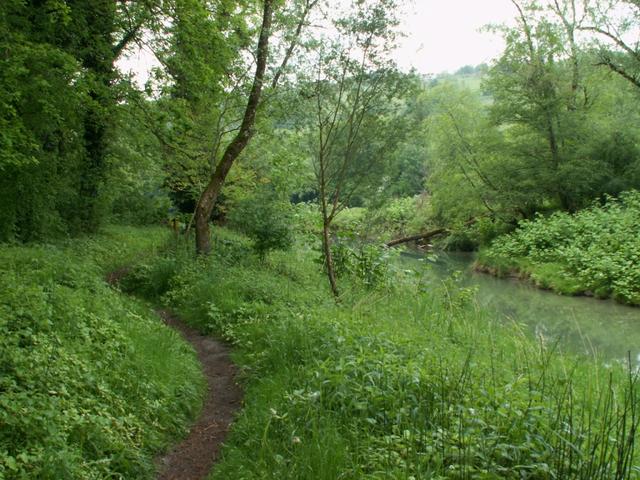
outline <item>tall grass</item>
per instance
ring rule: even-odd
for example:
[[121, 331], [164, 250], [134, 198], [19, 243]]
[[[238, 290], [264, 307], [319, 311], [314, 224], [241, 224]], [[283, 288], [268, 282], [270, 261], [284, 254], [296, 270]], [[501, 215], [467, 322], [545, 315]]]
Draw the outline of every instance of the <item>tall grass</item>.
[[[636, 376], [623, 365], [604, 365], [558, 353], [557, 347], [528, 339], [516, 325], [504, 325], [476, 306], [473, 292], [460, 287], [454, 279], [433, 285], [420, 276], [399, 277], [381, 290], [363, 290], [355, 281], [338, 306], [332, 300], [311, 250], [304, 246], [286, 254], [272, 254], [266, 263], [252, 256], [245, 239], [217, 229], [215, 254], [210, 260], [176, 262], [163, 297], [194, 325], [233, 342], [246, 385], [246, 405], [235, 425], [221, 463], [216, 468], [214, 478], [288, 478], [292, 479], [401, 478], [625, 479], [639, 477], [635, 449], [638, 397]], [[144, 267], [153, 273], [153, 264]]]

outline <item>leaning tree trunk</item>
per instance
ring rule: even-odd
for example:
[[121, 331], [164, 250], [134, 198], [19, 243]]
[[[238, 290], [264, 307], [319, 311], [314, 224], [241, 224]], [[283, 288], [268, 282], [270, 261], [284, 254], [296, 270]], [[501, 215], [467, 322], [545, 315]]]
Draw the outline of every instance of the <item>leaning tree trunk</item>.
[[391, 247], [410, 242], [414, 241], [423, 240], [428, 240], [433, 237], [441, 234], [445, 234], [449, 233], [449, 230], [445, 228], [439, 228], [426, 232], [410, 236], [400, 238], [390, 241], [386, 245], [387, 247]]
[[248, 143], [252, 135], [252, 130], [247, 130], [243, 136], [238, 135], [229, 146], [226, 150], [221, 161], [217, 166], [210, 180], [202, 194], [197, 205], [195, 212], [196, 252], [200, 254], [208, 254], [211, 249], [211, 245], [209, 221], [214, 207], [227, 175], [236, 158], [237, 158]]
[[264, 0], [263, 16], [257, 50], [256, 70], [251, 91], [248, 100], [241, 126], [236, 136], [228, 146], [200, 198], [196, 207], [195, 214], [196, 250], [198, 254], [209, 254], [211, 247], [209, 220], [227, 175], [234, 162], [242, 152], [253, 135], [256, 114], [260, 101], [268, 56], [268, 47], [273, 11], [273, 0]]
[[325, 259], [326, 269], [330, 285], [333, 294], [337, 299], [339, 296], [339, 291], [337, 285], [333, 260], [331, 249], [330, 227], [330, 223], [325, 220], [323, 223], [323, 251]]

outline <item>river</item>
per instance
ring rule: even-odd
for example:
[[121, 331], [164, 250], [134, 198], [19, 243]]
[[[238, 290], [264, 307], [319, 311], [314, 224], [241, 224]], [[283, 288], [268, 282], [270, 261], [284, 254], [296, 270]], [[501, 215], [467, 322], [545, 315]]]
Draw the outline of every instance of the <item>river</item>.
[[477, 288], [477, 300], [480, 305], [492, 311], [504, 321], [514, 321], [521, 325], [534, 337], [544, 336], [549, 342], [556, 342], [561, 349], [569, 352], [592, 356], [596, 355], [605, 361], [618, 360], [626, 362], [630, 352], [632, 361], [636, 366], [640, 366], [640, 308], [625, 306], [610, 300], [601, 300], [585, 297], [568, 297], [539, 289], [526, 282], [513, 279], [501, 279], [473, 271], [472, 266], [474, 258], [473, 254], [459, 253], [437, 253], [435, 261], [428, 261], [418, 254], [407, 253], [402, 255], [403, 263], [413, 264], [417, 262], [429, 264], [428, 273], [436, 281], [449, 277], [455, 271], [462, 272], [462, 285]]

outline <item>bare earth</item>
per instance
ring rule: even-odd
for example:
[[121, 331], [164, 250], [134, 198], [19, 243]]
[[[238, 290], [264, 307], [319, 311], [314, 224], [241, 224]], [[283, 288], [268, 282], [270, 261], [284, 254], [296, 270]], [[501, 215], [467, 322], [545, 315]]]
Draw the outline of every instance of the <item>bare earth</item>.
[[202, 411], [192, 428], [187, 438], [157, 460], [159, 472], [158, 480], [198, 480], [205, 479], [219, 456], [221, 445], [226, 436], [235, 413], [241, 406], [242, 392], [236, 381], [237, 369], [230, 359], [228, 347], [222, 343], [199, 333], [186, 325], [170, 312], [166, 310], [156, 311], [164, 320], [166, 324], [179, 331], [194, 348], [201, 365], [207, 384], [207, 392]]

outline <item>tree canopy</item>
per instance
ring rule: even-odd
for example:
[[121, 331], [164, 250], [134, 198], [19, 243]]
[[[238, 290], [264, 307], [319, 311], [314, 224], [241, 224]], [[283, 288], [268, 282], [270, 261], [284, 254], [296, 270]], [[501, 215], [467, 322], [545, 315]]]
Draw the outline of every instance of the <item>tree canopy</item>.
[[[278, 203], [315, 201], [329, 224], [344, 208], [365, 207], [379, 220], [392, 202], [414, 206], [415, 229], [469, 227], [477, 243], [541, 212], [582, 209], [596, 199], [640, 186], [638, 107], [638, 4], [630, 0], [512, 0], [515, 25], [495, 28], [504, 35], [506, 47], [502, 55], [490, 64], [462, 67], [454, 74], [427, 78], [400, 72], [391, 60], [403, 3], [390, 0], [339, 2], [329, 0], [241, 1], [172, 0], [164, 2], [57, 1], [41, 3], [8, 1], [1, 5], [0, 107], [0, 240], [27, 241], [92, 232], [108, 221], [153, 221], [177, 215], [187, 231], [196, 230], [200, 252], [209, 251], [208, 223], [223, 220], [238, 206], [271, 198]], [[146, 45], [160, 62], [145, 88], [140, 89], [117, 69], [118, 57]]]

